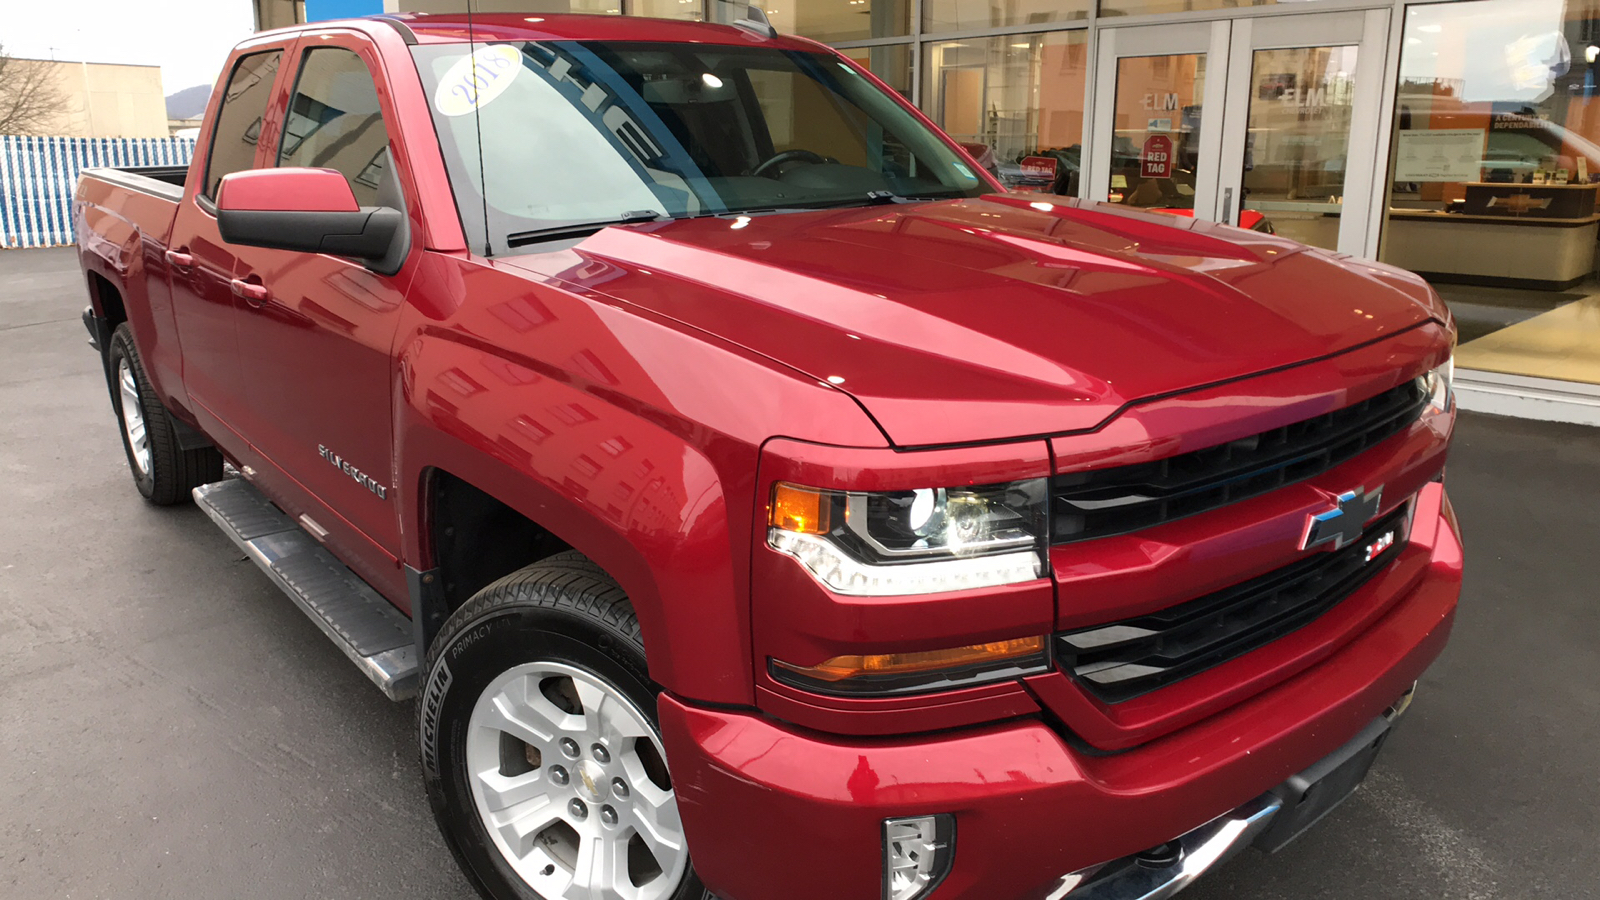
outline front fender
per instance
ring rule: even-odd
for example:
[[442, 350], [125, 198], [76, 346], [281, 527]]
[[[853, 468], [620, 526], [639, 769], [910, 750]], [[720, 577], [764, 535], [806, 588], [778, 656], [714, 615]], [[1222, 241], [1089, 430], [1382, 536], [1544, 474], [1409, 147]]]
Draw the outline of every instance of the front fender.
[[629, 309], [581, 297], [474, 260], [432, 254], [412, 287], [397, 345], [400, 381], [396, 395], [396, 483], [416, 490], [404, 511], [405, 557], [417, 569], [432, 568], [423, 480], [434, 467], [461, 477], [547, 529], [606, 569], [627, 591], [638, 615], [653, 679], [675, 694], [715, 703], [751, 705], [749, 563], [759, 446], [786, 425], [824, 422], [830, 435], [882, 445], [882, 436], [849, 397], [825, 385], [803, 382], [751, 356]]

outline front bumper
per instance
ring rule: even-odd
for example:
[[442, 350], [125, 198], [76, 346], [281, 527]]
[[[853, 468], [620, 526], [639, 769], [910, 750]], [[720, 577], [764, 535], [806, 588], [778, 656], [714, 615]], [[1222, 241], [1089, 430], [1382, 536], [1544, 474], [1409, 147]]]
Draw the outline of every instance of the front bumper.
[[678, 799], [697, 869], [710, 889], [725, 900], [878, 900], [881, 896], [881, 822], [885, 817], [954, 813], [957, 834], [953, 869], [932, 900], [1033, 900], [1062, 895], [1064, 873], [1081, 872], [1250, 813], [1250, 804], [1351, 740], [1403, 695], [1441, 651], [1451, 628], [1461, 583], [1462, 553], [1453, 515], [1442, 502], [1436, 527], [1414, 527], [1413, 538], [1430, 546], [1425, 576], [1375, 624], [1327, 660], [1215, 716], [1127, 751], [1107, 755], [1084, 752], [1040, 718], [1025, 718], [962, 731], [899, 739], [840, 738], [805, 732], [747, 712], [699, 708], [664, 695], [660, 702], [661, 723]]

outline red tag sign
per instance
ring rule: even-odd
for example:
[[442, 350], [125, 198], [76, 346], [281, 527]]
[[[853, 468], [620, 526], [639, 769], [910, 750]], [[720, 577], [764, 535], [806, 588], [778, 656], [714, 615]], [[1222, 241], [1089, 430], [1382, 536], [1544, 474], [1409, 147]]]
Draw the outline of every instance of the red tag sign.
[[1172, 177], [1173, 161], [1173, 144], [1170, 138], [1162, 134], [1153, 134], [1148, 136], [1144, 142], [1141, 157], [1141, 176], [1145, 178], [1155, 178], [1166, 179]]
[[1056, 176], [1058, 161], [1052, 157], [1029, 156], [1023, 158], [1020, 162], [1021, 171], [1024, 176], [1032, 178], [1049, 179], [1053, 181]]

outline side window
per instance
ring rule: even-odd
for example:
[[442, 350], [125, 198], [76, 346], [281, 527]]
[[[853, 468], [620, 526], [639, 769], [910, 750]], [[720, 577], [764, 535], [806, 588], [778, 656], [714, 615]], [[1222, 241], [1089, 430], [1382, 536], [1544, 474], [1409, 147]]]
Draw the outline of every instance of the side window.
[[390, 176], [388, 138], [372, 75], [357, 53], [339, 47], [319, 47], [306, 52], [291, 101], [278, 156], [278, 165], [333, 168], [346, 177], [360, 206], [399, 205]]
[[203, 195], [214, 199], [220, 180], [227, 174], [252, 168], [256, 149], [262, 129], [262, 121], [282, 55], [282, 51], [275, 50], [242, 57], [236, 65], [228, 82], [214, 131], [207, 166]]

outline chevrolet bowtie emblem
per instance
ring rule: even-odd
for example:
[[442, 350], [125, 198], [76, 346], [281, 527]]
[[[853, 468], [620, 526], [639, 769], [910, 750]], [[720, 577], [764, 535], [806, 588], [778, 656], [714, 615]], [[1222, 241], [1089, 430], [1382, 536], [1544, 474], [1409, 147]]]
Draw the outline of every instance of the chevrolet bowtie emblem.
[[1383, 486], [1381, 485], [1369, 492], [1361, 488], [1342, 493], [1335, 498], [1336, 507], [1328, 511], [1309, 515], [1306, 529], [1300, 545], [1304, 551], [1331, 544], [1328, 549], [1336, 550], [1356, 540], [1360, 537], [1367, 522], [1378, 514]]

